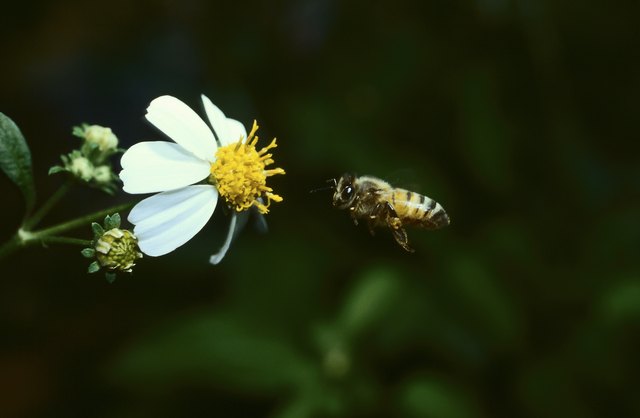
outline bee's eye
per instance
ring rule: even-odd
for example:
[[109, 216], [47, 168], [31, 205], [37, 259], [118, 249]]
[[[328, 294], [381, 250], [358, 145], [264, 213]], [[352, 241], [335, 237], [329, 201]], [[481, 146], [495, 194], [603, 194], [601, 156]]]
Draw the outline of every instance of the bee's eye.
[[353, 192], [353, 188], [350, 186], [346, 186], [342, 191], [341, 196], [344, 201], [345, 199], [345, 201], [350, 199]]

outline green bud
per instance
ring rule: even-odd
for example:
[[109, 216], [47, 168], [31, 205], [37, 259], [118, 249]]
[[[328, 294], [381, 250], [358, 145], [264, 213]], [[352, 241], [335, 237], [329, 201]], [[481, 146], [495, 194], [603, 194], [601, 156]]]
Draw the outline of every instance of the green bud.
[[122, 230], [118, 228], [113, 228], [103, 233], [101, 237], [95, 242], [96, 257], [101, 266], [113, 271], [131, 272], [133, 267], [137, 259], [142, 257], [142, 253], [138, 250], [137, 239], [134, 234], [127, 230]]

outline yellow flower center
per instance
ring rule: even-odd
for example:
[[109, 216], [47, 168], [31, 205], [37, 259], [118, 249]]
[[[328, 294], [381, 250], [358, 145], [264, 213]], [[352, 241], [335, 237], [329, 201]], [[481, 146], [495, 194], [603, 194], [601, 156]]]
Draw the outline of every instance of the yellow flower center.
[[[282, 197], [273, 193], [273, 189], [266, 185], [266, 178], [278, 174], [286, 174], [282, 168], [278, 168], [266, 170], [265, 167], [273, 163], [272, 154], [266, 152], [277, 146], [275, 137], [269, 145], [258, 151], [255, 147], [259, 137], [255, 135], [258, 128], [258, 124], [254, 121], [252, 129], [245, 141], [241, 137], [238, 142], [221, 147], [217, 150], [215, 162], [211, 164], [210, 173], [210, 182], [216, 186], [220, 194], [226, 201], [229, 206], [239, 212], [246, 210], [255, 205], [261, 213], [266, 214], [271, 201], [280, 202]], [[266, 205], [264, 201], [260, 197], [266, 198]]]

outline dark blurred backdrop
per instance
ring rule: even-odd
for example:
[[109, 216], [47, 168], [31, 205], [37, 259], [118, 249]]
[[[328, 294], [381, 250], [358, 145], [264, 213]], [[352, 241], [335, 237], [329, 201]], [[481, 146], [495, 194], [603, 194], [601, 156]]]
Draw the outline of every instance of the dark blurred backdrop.
[[[20, 126], [31, 147], [40, 203], [61, 185], [61, 176], [46, 176], [47, 169], [78, 144], [70, 128], [83, 122], [111, 126], [124, 147], [161, 137], [143, 118], [147, 104], [158, 95], [173, 94], [201, 112], [199, 95], [204, 92], [230, 116], [249, 124], [255, 117], [261, 124], [261, 138], [279, 137], [274, 159], [288, 172], [271, 183], [286, 201], [272, 206], [267, 236], [247, 228], [219, 267], [206, 262], [224, 240], [228, 219], [221, 210], [195, 239], [166, 257], [142, 259], [134, 272], [109, 285], [101, 274], [86, 275], [87, 262], [75, 247], [30, 248], [2, 262], [0, 273], [0, 416], [6, 417], [446, 417], [640, 417], [638, 352], [640, 348], [640, 174], [637, 127], [640, 90], [639, 2], [631, 1], [474, 0], [409, 2], [316, 0], [232, 3], [197, 0], [88, 2], [63, 0], [14, 3], [1, 17], [0, 109]], [[371, 237], [363, 226], [354, 227], [347, 214], [330, 208], [330, 193], [307, 193], [346, 171], [375, 175], [435, 198], [450, 212], [452, 226], [437, 232], [409, 230], [416, 254], [406, 254], [385, 230]], [[120, 192], [114, 199], [92, 190], [76, 189], [45, 221], [50, 224], [136, 198]], [[20, 224], [23, 208], [18, 190], [3, 176], [0, 181], [3, 198], [0, 239], [6, 240]], [[89, 239], [88, 227], [73, 235]]]

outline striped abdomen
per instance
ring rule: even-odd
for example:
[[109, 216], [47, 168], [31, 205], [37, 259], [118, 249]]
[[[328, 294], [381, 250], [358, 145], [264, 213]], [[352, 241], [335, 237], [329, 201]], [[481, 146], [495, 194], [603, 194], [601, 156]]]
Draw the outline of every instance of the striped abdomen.
[[403, 225], [411, 225], [418, 226], [430, 229], [437, 229], [449, 225], [449, 218], [442, 206], [434, 200], [426, 196], [403, 189], [397, 188], [391, 190], [387, 199], [394, 208]]

